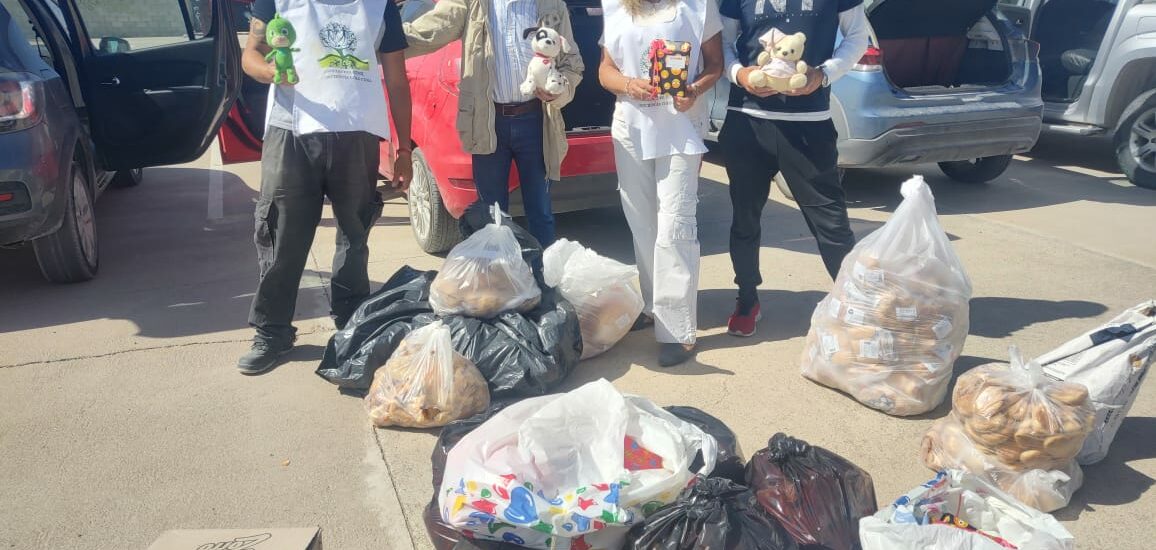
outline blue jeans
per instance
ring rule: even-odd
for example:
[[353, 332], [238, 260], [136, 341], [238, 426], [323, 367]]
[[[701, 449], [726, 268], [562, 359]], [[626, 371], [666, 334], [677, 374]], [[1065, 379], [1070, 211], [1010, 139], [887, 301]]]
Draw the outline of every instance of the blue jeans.
[[543, 140], [543, 113], [539, 111], [511, 117], [497, 115], [495, 121], [497, 147], [494, 153], [485, 155], [473, 155], [473, 175], [479, 199], [489, 205], [496, 203], [505, 211], [509, 212], [509, 182], [511, 163], [517, 164], [522, 197], [530, 232], [545, 248], [555, 241], [555, 226], [544, 161]]

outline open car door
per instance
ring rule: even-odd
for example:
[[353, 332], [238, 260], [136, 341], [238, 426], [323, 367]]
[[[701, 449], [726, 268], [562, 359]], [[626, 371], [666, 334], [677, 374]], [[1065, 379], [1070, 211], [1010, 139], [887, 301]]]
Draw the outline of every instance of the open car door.
[[[269, 92], [269, 85], [262, 84], [242, 73], [240, 92], [237, 100], [228, 114], [218, 133], [218, 142], [223, 163], [230, 164], [260, 160]], [[251, 0], [229, 0], [233, 13], [234, 28], [240, 42], [244, 42], [248, 37]]]
[[188, 162], [196, 159], [206, 151], [238, 95], [241, 83], [240, 48], [233, 26], [230, 0], [156, 0], [150, 9], [152, 18], [161, 15], [166, 24], [159, 27], [151, 17], [150, 28], [137, 31], [140, 36], [106, 36], [101, 27], [102, 22], [125, 17], [115, 9], [115, 3], [67, 0], [75, 44], [81, 56], [81, 87], [96, 149], [104, 168], [114, 170]]

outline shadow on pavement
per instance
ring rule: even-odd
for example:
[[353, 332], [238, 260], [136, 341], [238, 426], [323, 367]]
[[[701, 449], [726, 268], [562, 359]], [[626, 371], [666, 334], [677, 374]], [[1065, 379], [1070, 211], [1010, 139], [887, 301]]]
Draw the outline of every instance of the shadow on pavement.
[[1074, 496], [1071, 505], [1053, 514], [1060, 520], [1077, 520], [1084, 510], [1095, 511], [1096, 506], [1116, 506], [1135, 502], [1155, 484], [1156, 480], [1131, 467], [1128, 463], [1156, 458], [1156, 417], [1129, 417], [1124, 420], [1107, 457], [1099, 463], [1084, 467], [1085, 480], [1083, 486]]
[[1081, 300], [1055, 301], [1005, 297], [975, 297], [970, 302], [970, 334], [990, 338], [1004, 338], [1035, 324], [1065, 319], [1097, 317], [1108, 310], [1107, 305]]

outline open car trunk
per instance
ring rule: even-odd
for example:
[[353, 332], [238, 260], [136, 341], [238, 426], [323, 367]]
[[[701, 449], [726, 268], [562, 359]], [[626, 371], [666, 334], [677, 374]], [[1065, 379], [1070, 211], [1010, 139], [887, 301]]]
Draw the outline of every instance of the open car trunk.
[[602, 14], [599, 0], [568, 0], [572, 30], [585, 66], [583, 78], [576, 91], [574, 99], [563, 110], [566, 126], [571, 132], [594, 131], [608, 131], [611, 124], [616, 98], [600, 86], [598, 75], [598, 70], [601, 58], [601, 47], [598, 43], [603, 29]]
[[875, 0], [866, 11], [881, 50], [883, 69], [892, 83], [897, 87], [913, 92], [925, 87], [930, 91], [942, 92], [944, 88], [970, 89], [1001, 85], [1009, 79], [1012, 73], [1006, 38], [990, 16], [998, 0]]

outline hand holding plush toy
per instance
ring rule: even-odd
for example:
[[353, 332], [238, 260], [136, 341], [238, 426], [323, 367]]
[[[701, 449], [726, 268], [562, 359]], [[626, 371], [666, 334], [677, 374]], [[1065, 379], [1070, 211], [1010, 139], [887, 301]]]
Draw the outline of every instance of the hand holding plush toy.
[[765, 49], [759, 55], [757, 61], [761, 68], [750, 73], [748, 80], [754, 88], [770, 88], [778, 92], [786, 92], [804, 87], [807, 83], [808, 66], [802, 59], [806, 37], [802, 32], [788, 35], [776, 29], [772, 29], [759, 38]]
[[553, 96], [561, 95], [566, 91], [568, 84], [566, 77], [557, 69], [555, 58], [561, 53], [571, 53], [571, 47], [567, 39], [551, 28], [544, 26], [528, 28], [524, 30], [524, 38], [531, 40], [534, 57], [530, 62], [525, 80], [520, 87], [520, 91], [524, 94], [532, 94], [537, 90], [541, 90]]
[[299, 52], [300, 50], [292, 47], [296, 40], [296, 31], [289, 21], [277, 14], [267, 25], [266, 39], [272, 50], [265, 59], [274, 63], [275, 72], [273, 80], [275, 84], [296, 84], [299, 80], [294, 64], [292, 52]]

